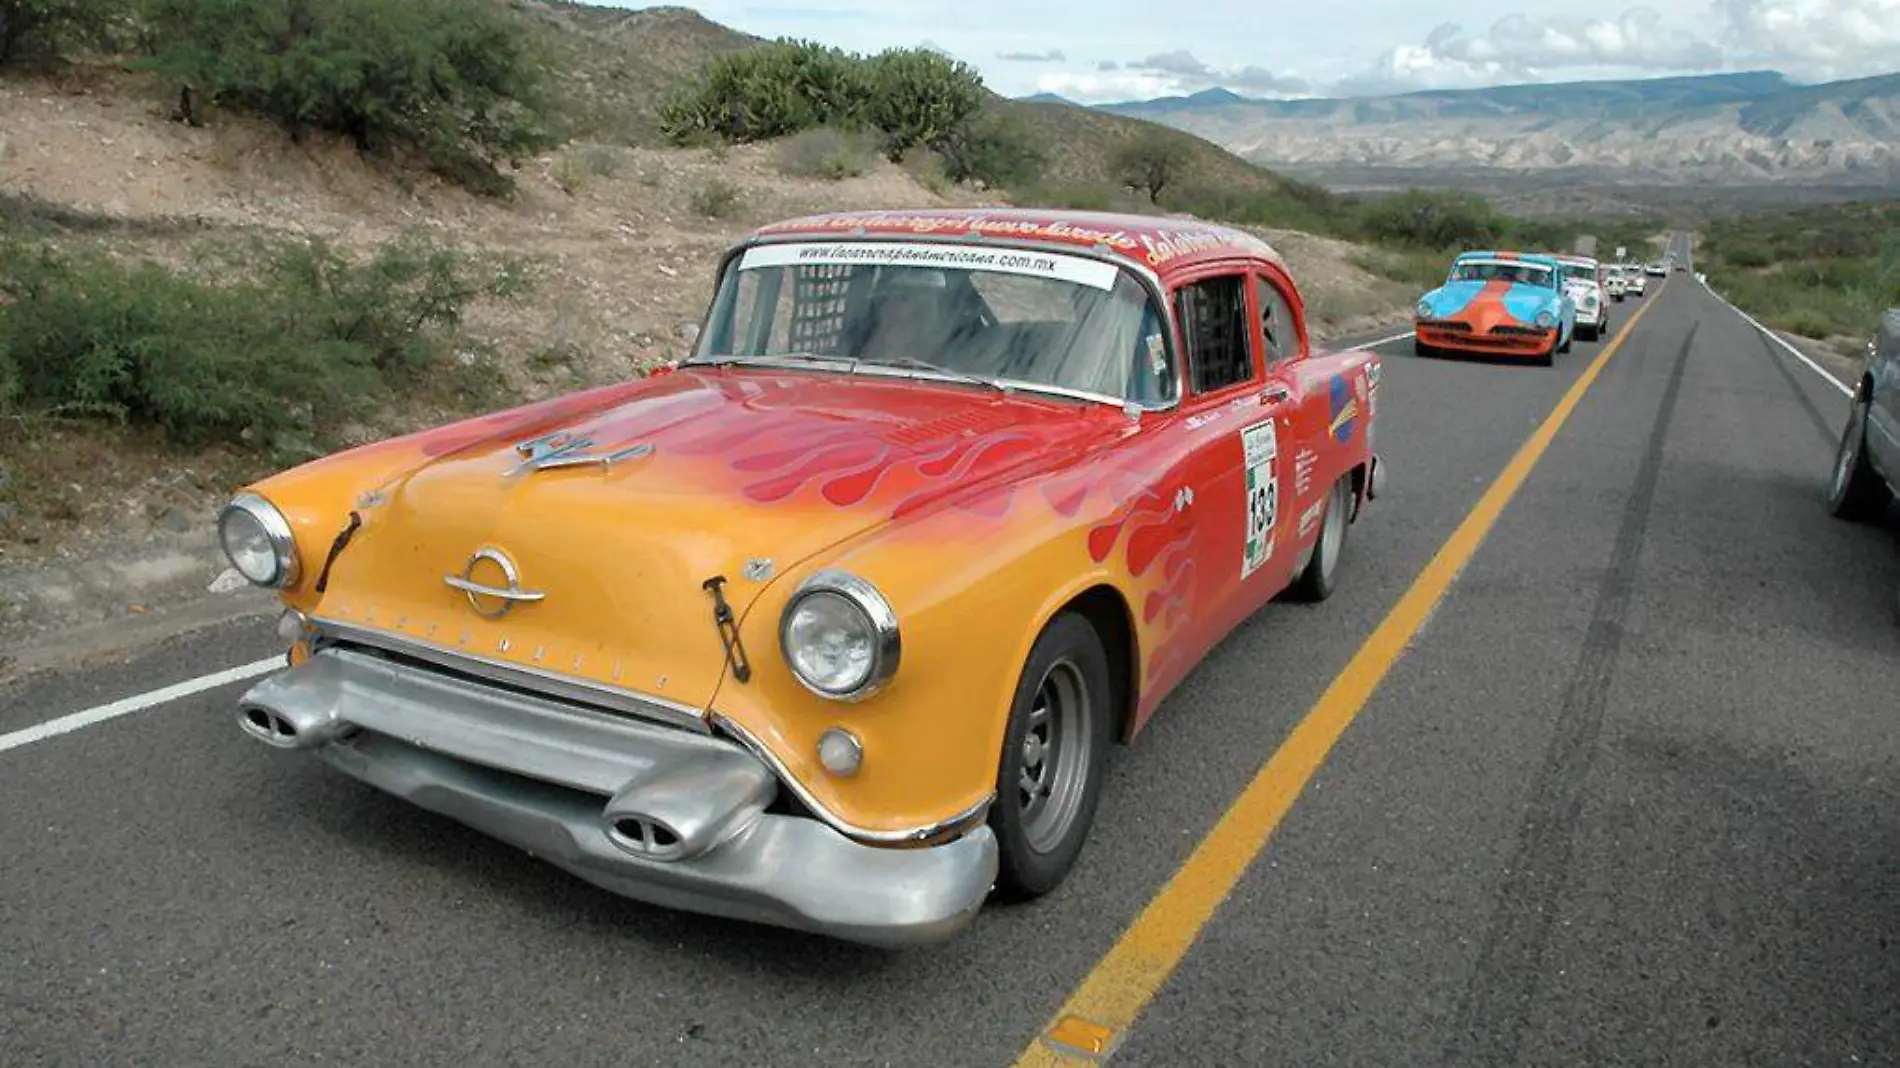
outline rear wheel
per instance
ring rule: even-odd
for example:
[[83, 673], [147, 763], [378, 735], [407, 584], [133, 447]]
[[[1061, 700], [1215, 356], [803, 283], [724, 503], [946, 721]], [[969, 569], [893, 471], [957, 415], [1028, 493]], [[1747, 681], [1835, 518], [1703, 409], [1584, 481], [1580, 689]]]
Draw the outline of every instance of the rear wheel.
[[996, 795], [988, 820], [999, 842], [998, 890], [1007, 898], [1028, 899], [1053, 891], [1071, 869], [1088, 836], [1098, 801], [1114, 728], [1113, 688], [1104, 646], [1092, 623], [1077, 613], [1065, 612], [1051, 621], [1032, 648], [1017, 687], [999, 761]]
[[1290, 589], [1293, 598], [1300, 601], [1317, 602], [1326, 600], [1335, 589], [1337, 573], [1352, 515], [1353, 502], [1351, 476], [1347, 474], [1334, 483], [1326, 499], [1319, 538], [1305, 566]]
[[1870, 402], [1867, 389], [1857, 391], [1838, 450], [1828, 494], [1828, 507], [1832, 514], [1845, 520], [1864, 520], [1874, 518], [1884, 511], [1892, 495], [1884, 481], [1867, 460], [1865, 450], [1866, 429]]

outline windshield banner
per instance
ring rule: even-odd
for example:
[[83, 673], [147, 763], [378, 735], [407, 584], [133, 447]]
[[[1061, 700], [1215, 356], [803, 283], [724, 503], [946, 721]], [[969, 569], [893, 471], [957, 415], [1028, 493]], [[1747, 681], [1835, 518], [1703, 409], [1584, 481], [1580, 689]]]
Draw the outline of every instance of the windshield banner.
[[1118, 269], [1113, 263], [1056, 253], [980, 247], [948, 243], [830, 242], [756, 245], [742, 256], [740, 270], [807, 265], [877, 265], [995, 272], [1041, 277], [1080, 284], [1105, 291], [1112, 289]]

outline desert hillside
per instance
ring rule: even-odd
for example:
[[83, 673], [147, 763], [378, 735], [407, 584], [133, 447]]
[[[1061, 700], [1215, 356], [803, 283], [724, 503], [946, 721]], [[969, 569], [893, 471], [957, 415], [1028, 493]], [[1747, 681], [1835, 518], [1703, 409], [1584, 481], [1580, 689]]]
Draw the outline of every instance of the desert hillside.
[[[0, 426], [0, 639], [24, 626], [118, 618], [204, 595], [224, 570], [209, 535], [214, 510], [242, 480], [322, 451], [436, 422], [479, 408], [511, 404], [637, 374], [685, 353], [684, 334], [702, 312], [717, 254], [744, 229], [786, 215], [838, 208], [1000, 204], [1004, 194], [959, 186], [865, 153], [843, 177], [807, 177], [799, 141], [691, 149], [658, 147], [635, 130], [591, 136], [521, 160], [510, 198], [482, 196], [395, 159], [368, 158], [334, 135], [310, 135], [293, 144], [277, 127], [229, 112], [200, 127], [172, 121], [168, 96], [150, 82], [106, 67], [0, 77], [0, 239], [65, 255], [97, 255], [189, 275], [222, 249], [316, 240], [358, 261], [408, 237], [484, 260], [509, 260], [529, 278], [525, 296], [472, 298], [457, 324], [461, 369], [480, 371], [492, 388], [478, 395], [431, 389], [381, 397], [339, 422], [316, 413], [320, 436], [262, 447], [250, 438], [191, 445], [150, 426], [73, 418], [59, 412], [24, 413]], [[1359, 250], [1346, 242], [1289, 231], [1262, 230], [1289, 257], [1311, 303], [1316, 334], [1332, 336], [1403, 320], [1416, 291], [1361, 269]], [[660, 18], [697, 28], [696, 16], [629, 16], [634, 29]], [[594, 48], [612, 32], [596, 27], [579, 42]]]

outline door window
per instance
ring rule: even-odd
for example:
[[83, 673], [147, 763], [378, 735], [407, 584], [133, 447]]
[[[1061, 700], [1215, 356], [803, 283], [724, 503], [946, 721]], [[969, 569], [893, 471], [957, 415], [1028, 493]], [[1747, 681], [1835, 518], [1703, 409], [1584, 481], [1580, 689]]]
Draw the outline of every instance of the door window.
[[1244, 277], [1240, 275], [1228, 275], [1200, 280], [1182, 287], [1175, 294], [1176, 309], [1186, 344], [1193, 391], [1204, 396], [1255, 378]]

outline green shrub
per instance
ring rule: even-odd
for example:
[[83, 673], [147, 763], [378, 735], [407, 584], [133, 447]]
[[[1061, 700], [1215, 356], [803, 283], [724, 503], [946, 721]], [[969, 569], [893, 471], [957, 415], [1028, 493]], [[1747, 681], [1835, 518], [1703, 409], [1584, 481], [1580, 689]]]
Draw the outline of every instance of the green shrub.
[[1115, 149], [1110, 157], [1110, 166], [1117, 180], [1130, 189], [1146, 193], [1151, 204], [1159, 204], [1161, 193], [1182, 178], [1191, 158], [1185, 136], [1177, 132], [1155, 128], [1143, 132]]
[[884, 133], [886, 157], [896, 163], [912, 148], [924, 147], [940, 151], [940, 145], [975, 119], [983, 105], [985, 89], [977, 71], [963, 63], [927, 49], [892, 49], [869, 60], [870, 94], [863, 113], [864, 120]]
[[596, 178], [611, 178], [617, 176], [623, 164], [622, 152], [612, 146], [592, 144], [572, 147], [561, 153], [554, 163], [552, 177], [556, 184], [571, 196]]
[[539, 68], [523, 24], [498, 0], [148, 0], [157, 53], [151, 66], [199, 90], [211, 102], [257, 112], [297, 136], [314, 129], [347, 134], [361, 151], [412, 150], [438, 171], [479, 191], [503, 194], [513, 185], [496, 167], [549, 146], [548, 114], [539, 96]]
[[811, 42], [786, 39], [714, 58], [695, 81], [676, 90], [659, 108], [661, 132], [678, 145], [697, 145], [713, 139], [733, 144], [780, 138], [819, 127], [870, 128], [881, 133], [883, 153], [895, 163], [917, 147], [935, 149], [966, 130], [982, 109], [986, 91], [973, 67], [924, 49], [892, 49], [869, 58]]
[[778, 150], [779, 169], [787, 175], [836, 181], [861, 176], [872, 162], [873, 154], [861, 133], [830, 127], [822, 127], [797, 134], [785, 140]]
[[743, 198], [741, 190], [731, 183], [719, 178], [714, 178], [692, 193], [689, 199], [689, 207], [692, 212], [703, 217], [721, 219], [736, 215], [742, 206]]
[[1359, 225], [1365, 235], [1377, 244], [1428, 249], [1494, 247], [1503, 235], [1506, 221], [1482, 198], [1468, 194], [1414, 189], [1407, 192], [1369, 202], [1361, 210]]
[[870, 94], [870, 71], [862, 58], [815, 42], [785, 39], [754, 48], [723, 54], [710, 61], [699, 79], [678, 89], [660, 105], [659, 116], [662, 133], [677, 144], [694, 146], [712, 138], [737, 143], [771, 139], [826, 125], [853, 126], [864, 119]]
[[1037, 184], [1016, 190], [1012, 199], [1021, 206], [1074, 211], [1114, 211], [1128, 209], [1124, 190], [1106, 186], [1082, 184]]
[[0, 410], [105, 419], [161, 427], [174, 442], [248, 441], [271, 449], [314, 440], [392, 389], [438, 386], [466, 304], [480, 296], [511, 297], [521, 292], [525, 280], [514, 267], [488, 272], [458, 253], [418, 240], [403, 240], [359, 264], [324, 242], [256, 247], [211, 260], [211, 269], [190, 275], [149, 263], [127, 265], [96, 252], [65, 253], [46, 245], [0, 246]]
[[1416, 287], [1422, 292], [1437, 288], [1445, 282], [1451, 262], [1459, 250], [1398, 250], [1368, 249], [1356, 252], [1352, 258], [1355, 265], [1379, 277]]
[[0, 69], [12, 61], [28, 57], [58, 57], [106, 38], [124, 16], [127, 6], [125, 0], [0, 0]]
[[954, 183], [973, 181], [995, 188], [1016, 188], [1035, 182], [1047, 163], [1046, 155], [1029, 129], [1009, 116], [987, 111], [974, 121], [964, 123], [931, 146], [942, 159], [945, 179]]

